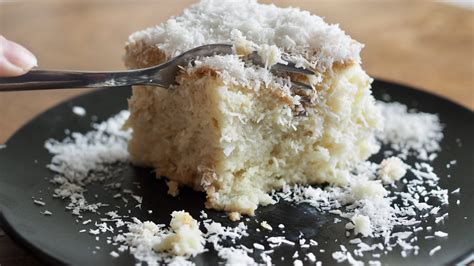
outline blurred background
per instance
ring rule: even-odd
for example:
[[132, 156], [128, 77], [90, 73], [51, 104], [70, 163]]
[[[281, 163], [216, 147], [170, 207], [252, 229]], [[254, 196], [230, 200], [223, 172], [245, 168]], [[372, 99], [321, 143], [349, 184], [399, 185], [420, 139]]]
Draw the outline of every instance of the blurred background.
[[[393, 1], [360, 0], [334, 1], [293, 0], [259, 1], [284, 6], [300, 7], [325, 18], [329, 23], [337, 23], [352, 37], [366, 45], [362, 55], [364, 68], [371, 76], [413, 86], [448, 98], [470, 109], [474, 110], [474, 0], [458, 1], [413, 1], [409, 0]], [[122, 57], [126, 40], [131, 33], [162, 22], [171, 16], [178, 14], [187, 6], [196, 1], [180, 0], [155, 1], [147, 0], [123, 1], [119, 0], [51, 1], [0, 1], [0, 34], [27, 47], [37, 56], [40, 68], [87, 70], [123, 70]], [[16, 92], [0, 93], [0, 144], [4, 143], [13, 132], [37, 114], [70, 97], [87, 92], [83, 89], [71, 90]], [[38, 261], [11, 241], [0, 229], [0, 265], [38, 264]]]

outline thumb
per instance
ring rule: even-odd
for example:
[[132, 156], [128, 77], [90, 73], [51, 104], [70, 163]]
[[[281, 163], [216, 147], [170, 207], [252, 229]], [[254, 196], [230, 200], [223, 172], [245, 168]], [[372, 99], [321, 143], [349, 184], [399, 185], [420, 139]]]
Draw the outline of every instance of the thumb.
[[8, 40], [0, 35], [0, 77], [18, 76], [24, 74], [37, 65], [37, 59], [32, 53], [22, 46], [13, 42]]

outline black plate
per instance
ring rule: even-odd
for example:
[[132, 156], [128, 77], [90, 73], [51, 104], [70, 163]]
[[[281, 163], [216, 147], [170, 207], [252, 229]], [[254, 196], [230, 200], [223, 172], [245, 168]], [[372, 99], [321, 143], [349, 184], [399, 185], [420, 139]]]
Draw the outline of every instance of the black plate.
[[[104, 235], [98, 242], [92, 235], [77, 232], [88, 227], [76, 222], [74, 217], [65, 210], [64, 202], [51, 198], [53, 186], [48, 181], [53, 174], [45, 166], [52, 157], [42, 146], [47, 138], [61, 139], [65, 138], [64, 129], [86, 133], [90, 128], [92, 113], [101, 121], [126, 108], [126, 100], [130, 93], [130, 88], [101, 90], [78, 97], [55, 107], [40, 115], [18, 131], [7, 143], [7, 148], [0, 150], [0, 220], [5, 231], [13, 238], [47, 262], [58, 264], [93, 265], [134, 265], [134, 258], [128, 254], [123, 254], [117, 259], [108, 254], [116, 248], [106, 244]], [[420, 232], [418, 237], [421, 250], [419, 255], [402, 258], [398, 250], [382, 256], [380, 260], [385, 264], [446, 264], [457, 260], [468, 253], [474, 247], [474, 196], [473, 155], [474, 117], [472, 112], [442, 98], [400, 85], [376, 80], [373, 85], [375, 97], [381, 99], [383, 95], [389, 95], [392, 101], [398, 101], [425, 112], [438, 113], [445, 127], [442, 151], [432, 164], [441, 179], [441, 186], [451, 191], [460, 187], [461, 195], [452, 195], [449, 207], [449, 216], [444, 223], [434, 224], [431, 220], [423, 224], [449, 233], [449, 238], [424, 239], [425, 231]], [[260, 207], [248, 223], [250, 236], [242, 242], [250, 247], [254, 242], [264, 242], [263, 233], [256, 233], [257, 221], [266, 220], [275, 227], [280, 223], [286, 224], [285, 235], [289, 240], [297, 240], [301, 232], [308, 238], [313, 238], [320, 243], [312, 252], [325, 264], [334, 264], [331, 253], [339, 249], [339, 244], [351, 247], [345, 235], [344, 223], [333, 224], [334, 215], [319, 213], [309, 206], [281, 202], [273, 206]], [[168, 223], [173, 210], [187, 210], [196, 218], [204, 207], [204, 195], [185, 188], [177, 199], [167, 195], [164, 181], [153, 178], [148, 169], [135, 168], [129, 165], [120, 165], [123, 171], [118, 178], [124, 178], [124, 187], [128, 187], [143, 196], [143, 209], [132, 208], [132, 214], [142, 220], [151, 220], [158, 223]], [[295, 249], [289, 246], [280, 246], [272, 256], [275, 264], [290, 265]], [[87, 195], [91, 197], [97, 193], [101, 202], [115, 204], [110, 192], [104, 193], [100, 185], [93, 185]], [[213, 251], [196, 257], [194, 261], [201, 265], [217, 265], [218, 259]], [[212, 218], [228, 225], [232, 225], [221, 212], [207, 211]], [[86, 107], [88, 115], [80, 117], [70, 112], [73, 105]], [[33, 204], [31, 197], [42, 198], [48, 204], [44, 208]], [[429, 256], [428, 251], [437, 245], [442, 245], [442, 249], [433, 256]], [[455, 159], [458, 163], [447, 170], [446, 163]], [[45, 216], [39, 213], [45, 209], [52, 211], [53, 216]], [[97, 218], [98, 214], [85, 214], [84, 219]], [[281, 235], [281, 230], [275, 229], [269, 235]], [[373, 157], [377, 162], [382, 158], [380, 154]], [[137, 188], [132, 182], [140, 182], [141, 188]], [[96, 246], [100, 246], [100, 250], [92, 253]], [[461, 201], [460, 206], [454, 203], [457, 199]], [[369, 254], [363, 260], [373, 259]], [[155, 210], [150, 214], [146, 211], [150, 209]], [[326, 253], [318, 252], [322, 247]], [[279, 260], [284, 255], [285, 261]], [[449, 173], [452, 177], [446, 178]]]

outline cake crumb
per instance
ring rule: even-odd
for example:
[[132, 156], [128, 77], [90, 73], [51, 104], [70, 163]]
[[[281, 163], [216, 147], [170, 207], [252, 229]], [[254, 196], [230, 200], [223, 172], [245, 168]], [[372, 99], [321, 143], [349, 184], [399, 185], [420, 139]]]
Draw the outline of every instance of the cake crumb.
[[231, 221], [237, 221], [241, 219], [241, 214], [238, 212], [232, 212], [228, 213], [228, 216]]
[[169, 180], [166, 183], [168, 187], [168, 194], [174, 197], [178, 196], [179, 194], [179, 184], [177, 182]]
[[202, 232], [199, 230], [199, 226], [196, 220], [188, 213], [184, 211], [175, 211], [171, 214], [172, 218], [170, 225], [171, 233], [167, 235], [159, 242], [153, 246], [153, 250], [160, 252], [166, 251], [171, 254], [179, 256], [190, 255], [194, 256], [204, 251], [204, 240]]
[[243, 35], [242, 32], [234, 28], [231, 32], [231, 37], [233, 40], [233, 44], [237, 54], [244, 57], [248, 56], [254, 52], [255, 50], [256, 44], [251, 41], [247, 40]]
[[366, 216], [364, 215], [356, 214], [351, 219], [354, 225], [354, 231], [355, 235], [360, 234], [365, 237], [372, 235], [372, 227], [370, 219]]
[[262, 221], [260, 225], [264, 228], [270, 231], [274, 230], [273, 229], [268, 223], [267, 221]]
[[386, 184], [391, 184], [396, 181], [400, 180], [406, 174], [408, 166], [399, 158], [397, 157], [390, 157], [388, 158], [383, 160], [380, 164], [380, 168], [378, 174], [379, 178]]

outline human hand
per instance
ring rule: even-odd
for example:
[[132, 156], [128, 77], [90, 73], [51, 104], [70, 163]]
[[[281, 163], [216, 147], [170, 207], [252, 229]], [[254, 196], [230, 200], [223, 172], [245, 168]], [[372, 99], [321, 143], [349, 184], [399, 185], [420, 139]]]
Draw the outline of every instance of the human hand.
[[18, 44], [8, 40], [1, 35], [0, 36], [0, 77], [18, 76], [26, 73], [34, 67], [37, 66], [37, 59], [32, 53], [22, 46]]

